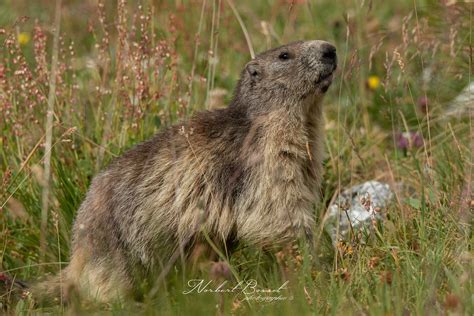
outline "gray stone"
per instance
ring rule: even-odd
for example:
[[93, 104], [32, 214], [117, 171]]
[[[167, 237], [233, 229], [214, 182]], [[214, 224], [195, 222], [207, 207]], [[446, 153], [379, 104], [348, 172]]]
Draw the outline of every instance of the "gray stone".
[[384, 209], [392, 199], [394, 195], [389, 185], [376, 181], [369, 181], [355, 186], [342, 192], [329, 207], [325, 221], [325, 230], [329, 233], [334, 244], [341, 240], [347, 240], [352, 227], [355, 233], [362, 230], [371, 229], [374, 222], [384, 219]]
[[474, 111], [474, 81], [472, 81], [447, 105], [447, 109], [445, 113], [446, 117], [455, 117], [460, 118], [467, 115], [473, 115]]

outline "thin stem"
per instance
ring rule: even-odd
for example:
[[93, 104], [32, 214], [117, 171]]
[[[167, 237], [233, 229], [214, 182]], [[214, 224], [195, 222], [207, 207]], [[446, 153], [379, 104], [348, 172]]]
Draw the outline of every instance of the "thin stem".
[[40, 261], [44, 261], [45, 257], [48, 215], [50, 192], [51, 168], [52, 141], [53, 135], [54, 101], [55, 103], [56, 82], [59, 46], [60, 18], [61, 18], [61, 0], [56, 0], [53, 44], [51, 69], [49, 81], [49, 89], [47, 115], [46, 126], [45, 157], [44, 166], [44, 179], [42, 195], [42, 206], [40, 232]]
[[252, 59], [255, 58], [255, 54], [251, 40], [248, 32], [243, 21], [240, 16], [237, 10], [234, 5], [232, 0], [226, 0], [226, 1], [230, 7], [239, 23], [242, 30], [244, 34], [249, 50], [250, 54]]

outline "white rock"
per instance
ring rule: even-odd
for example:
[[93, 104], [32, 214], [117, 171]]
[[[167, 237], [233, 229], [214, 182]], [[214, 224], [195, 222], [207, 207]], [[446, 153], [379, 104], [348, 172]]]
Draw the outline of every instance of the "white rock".
[[[393, 193], [388, 184], [386, 184], [376, 181], [369, 181], [355, 186], [342, 192], [329, 207], [325, 220], [325, 230], [329, 233], [334, 244], [338, 241], [347, 239], [351, 230], [351, 226], [354, 231], [359, 231], [362, 229], [371, 229], [373, 220], [377, 221], [384, 218], [384, 209], [393, 197]], [[365, 199], [365, 207], [363, 203]]]
[[445, 114], [448, 116], [453, 116], [460, 117], [469, 113], [472, 115], [474, 112], [474, 81], [473, 81], [463, 89], [458, 96], [457, 96], [449, 103], [448, 108]]

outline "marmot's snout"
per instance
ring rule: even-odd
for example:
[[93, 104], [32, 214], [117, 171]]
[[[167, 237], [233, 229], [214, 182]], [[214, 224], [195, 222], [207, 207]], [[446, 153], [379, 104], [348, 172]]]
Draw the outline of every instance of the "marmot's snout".
[[337, 60], [336, 47], [331, 44], [327, 42], [318, 40], [308, 41], [306, 46], [307, 54], [313, 63], [320, 64], [326, 64], [333, 65], [335, 68], [337, 65]]
[[305, 46], [305, 52], [304, 56], [307, 58], [306, 62], [310, 68], [314, 70], [315, 79], [315, 83], [320, 89], [323, 93], [327, 91], [332, 81], [332, 76], [337, 67], [337, 60], [336, 47], [329, 43], [324, 41], [315, 40], [313, 41], [308, 41]]
[[321, 58], [323, 62], [327, 63], [334, 64], [335, 67], [337, 67], [337, 60], [336, 47], [328, 43], [325, 43], [321, 45]]

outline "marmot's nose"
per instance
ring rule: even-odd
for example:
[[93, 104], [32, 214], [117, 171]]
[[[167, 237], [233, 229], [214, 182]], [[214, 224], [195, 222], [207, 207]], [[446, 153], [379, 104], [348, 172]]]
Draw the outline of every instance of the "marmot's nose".
[[335, 62], [337, 57], [336, 52], [336, 47], [328, 43], [323, 43], [320, 48], [321, 50], [321, 55], [323, 59], [329, 62]]

